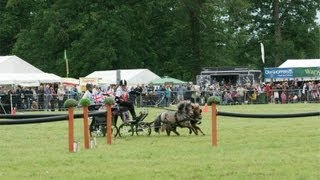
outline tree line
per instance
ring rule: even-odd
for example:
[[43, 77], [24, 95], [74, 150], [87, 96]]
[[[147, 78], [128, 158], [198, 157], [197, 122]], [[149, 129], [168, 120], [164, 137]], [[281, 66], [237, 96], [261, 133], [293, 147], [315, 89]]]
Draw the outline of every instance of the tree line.
[[[246, 0], [110, 0], [106, 1], [94, 0], [0, 0], [0, 55], [15, 54], [44, 71], [54, 73], [61, 76], [66, 76], [64, 50], [67, 50], [69, 65], [70, 77], [83, 77], [96, 70], [139, 68], [147, 68], [159, 75], [166, 75], [189, 81], [194, 80], [203, 67], [236, 66], [244, 66], [253, 68], [274, 67], [279, 65], [287, 59], [312, 58], [320, 58], [320, 28], [316, 21], [316, 14], [319, 9], [319, 1], [309, 0], [258, 0], [254, 1]], [[265, 50], [265, 65], [261, 60], [260, 42], [264, 44]]]

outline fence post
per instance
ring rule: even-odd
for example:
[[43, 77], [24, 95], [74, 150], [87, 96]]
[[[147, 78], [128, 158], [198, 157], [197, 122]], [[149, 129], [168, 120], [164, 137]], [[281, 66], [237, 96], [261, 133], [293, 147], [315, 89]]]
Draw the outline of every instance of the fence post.
[[112, 117], [111, 112], [111, 105], [107, 104], [106, 105], [106, 111], [107, 109], [106, 116], [107, 132], [107, 144], [111, 144], [111, 135], [112, 137], [111, 128], [112, 125], [111, 120], [112, 119], [111, 115]]
[[211, 106], [212, 110], [212, 146], [217, 146], [217, 114], [216, 105], [214, 102]]
[[74, 140], [74, 107], [69, 107], [68, 110], [68, 121], [69, 137], [69, 152], [74, 152], [73, 146]]
[[83, 112], [84, 122], [83, 120], [84, 124], [84, 145], [85, 149], [89, 149], [89, 134], [88, 119], [88, 106], [83, 106]]

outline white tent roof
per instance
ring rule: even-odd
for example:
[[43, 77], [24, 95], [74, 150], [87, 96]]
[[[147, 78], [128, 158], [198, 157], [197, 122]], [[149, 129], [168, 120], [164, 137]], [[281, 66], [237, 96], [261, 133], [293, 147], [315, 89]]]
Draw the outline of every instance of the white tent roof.
[[288, 59], [288, 60], [284, 62], [284, 63], [279, 66], [279, 68], [287, 68], [304, 67], [320, 67], [320, 59]]
[[[121, 70], [120, 71], [120, 78], [123, 79], [127, 80], [128, 85], [147, 84], [153, 80], [161, 78], [159, 76], [147, 69], [123, 69]], [[108, 70], [106, 71], [96, 71], [85, 77], [90, 78], [99, 78], [99, 82], [101, 83], [112, 84], [116, 84], [117, 76], [117, 70]]]
[[0, 56], [0, 73], [44, 73], [44, 72], [30, 64], [29, 63], [14, 55], [10, 56]]
[[61, 77], [58, 76], [54, 74], [44, 72], [18, 57], [13, 55], [14, 56], [0, 56], [0, 84], [18, 84], [23, 85], [36, 86], [40, 84], [38, 83], [47, 83], [60, 82], [62, 81]]
[[49, 83], [60, 82], [61, 80], [62, 79], [58, 76], [54, 74], [46, 73], [28, 73], [27, 75], [23, 73], [0, 73], [0, 84], [16, 84], [33, 86], [37, 86], [41, 83]]

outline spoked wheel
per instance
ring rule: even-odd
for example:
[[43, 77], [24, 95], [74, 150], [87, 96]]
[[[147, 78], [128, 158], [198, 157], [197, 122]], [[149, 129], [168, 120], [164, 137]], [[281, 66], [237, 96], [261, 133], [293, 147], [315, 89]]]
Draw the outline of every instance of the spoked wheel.
[[151, 133], [151, 128], [150, 124], [143, 122], [139, 123], [136, 127], [136, 134], [139, 136], [149, 136]]
[[[119, 131], [118, 127], [114, 125], [111, 126], [111, 132], [113, 133], [111, 133], [113, 137], [116, 137], [118, 135]], [[107, 130], [105, 125], [104, 128], [102, 130], [104, 136], [106, 136]]]
[[120, 125], [119, 128], [119, 133], [118, 133], [120, 137], [133, 136], [134, 132], [133, 126], [131, 124], [127, 123], [124, 123]]

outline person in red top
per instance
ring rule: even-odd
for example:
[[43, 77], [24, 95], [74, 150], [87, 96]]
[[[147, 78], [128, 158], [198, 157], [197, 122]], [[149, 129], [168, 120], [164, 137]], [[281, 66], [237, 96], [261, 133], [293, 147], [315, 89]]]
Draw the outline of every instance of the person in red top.
[[266, 91], [267, 101], [268, 102], [272, 101], [271, 100], [272, 92], [272, 90], [269, 83], [267, 83], [264, 87], [263, 89], [265, 93]]

